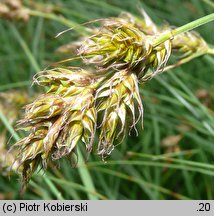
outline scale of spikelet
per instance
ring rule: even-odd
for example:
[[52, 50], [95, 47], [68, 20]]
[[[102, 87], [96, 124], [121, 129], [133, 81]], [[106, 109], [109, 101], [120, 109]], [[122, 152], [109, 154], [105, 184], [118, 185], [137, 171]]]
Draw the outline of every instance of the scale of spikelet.
[[171, 43], [169, 40], [157, 46], [153, 47], [153, 41], [158, 35], [153, 36], [149, 35], [145, 35], [143, 32], [136, 28], [125, 20], [120, 18], [114, 18], [110, 19], [106, 19], [103, 23], [103, 26], [98, 33], [90, 37], [85, 42], [79, 50], [78, 54], [82, 56], [86, 63], [89, 63], [97, 65], [98, 69], [105, 72], [110, 69], [119, 70], [127, 69], [136, 73], [139, 79], [143, 77], [150, 68], [154, 74], [155, 74], [161, 71], [167, 62], [171, 52]]
[[123, 70], [114, 74], [103, 86], [98, 89], [97, 94], [97, 111], [101, 119], [99, 134], [98, 153], [100, 155], [104, 158], [105, 156], [110, 154], [114, 147], [114, 144], [117, 143], [122, 142], [128, 130], [131, 130], [136, 124], [141, 117], [143, 122], [143, 107], [140, 96], [138, 88], [138, 80], [136, 75], [127, 71]]
[[18, 123], [19, 128], [28, 131], [29, 135], [20, 140], [15, 146], [19, 151], [18, 159], [15, 161], [15, 165], [23, 172], [23, 182], [27, 183], [30, 177], [40, 164], [45, 169], [48, 159], [57, 160], [64, 156], [71, 156], [78, 142], [81, 140], [86, 144], [87, 151], [91, 151], [96, 125], [96, 111], [94, 107], [94, 88], [91, 86], [95, 80], [90, 75], [88, 72], [78, 68], [65, 69], [59, 68], [54, 70], [49, 70], [39, 75], [36, 80], [37, 84], [48, 86], [49, 88], [48, 92], [42, 95], [31, 104], [26, 107], [25, 118]]
[[185, 58], [192, 55], [196, 53], [200, 53], [204, 54], [209, 48], [207, 44], [203, 39], [197, 32], [192, 31], [190, 32], [186, 32], [179, 35], [175, 36], [172, 42], [172, 47], [175, 52], [181, 55], [180, 58]]
[[152, 20], [148, 15], [143, 9], [141, 9], [141, 13], [142, 17], [139, 18], [139, 17], [134, 16], [131, 14], [127, 12], [122, 12], [119, 17], [124, 20], [126, 20], [129, 24], [133, 25], [133, 26], [141, 31], [146, 35], [154, 35], [160, 32], [160, 29], [158, 27]]

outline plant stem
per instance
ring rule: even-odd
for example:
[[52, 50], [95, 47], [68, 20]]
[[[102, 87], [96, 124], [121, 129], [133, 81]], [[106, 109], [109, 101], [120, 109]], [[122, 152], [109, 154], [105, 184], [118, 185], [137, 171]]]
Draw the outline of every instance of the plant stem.
[[17, 88], [25, 86], [29, 86], [32, 82], [33, 81], [25, 80], [27, 81], [23, 81], [12, 83], [7, 84], [3, 85], [0, 86], [0, 91], [9, 90], [7, 89]]
[[36, 60], [31, 51], [24, 40], [23, 39], [20, 34], [16, 28], [13, 24], [10, 24], [10, 27], [15, 37], [24, 51], [30, 62], [35, 71], [36, 72], [40, 71], [40, 67]]
[[43, 178], [46, 183], [54, 194], [58, 200], [64, 200], [63, 196], [62, 196], [61, 192], [59, 192], [55, 185], [53, 183], [47, 175], [44, 175]]
[[207, 54], [214, 55], [214, 49], [210, 49], [212, 48], [208, 49]]
[[182, 59], [176, 63], [175, 64], [169, 65], [164, 68], [162, 72], [164, 72], [180, 66], [181, 65], [186, 63], [200, 56], [207, 54], [211, 54], [209, 49], [207, 52], [206, 50], [202, 52], [197, 52], [183, 59]]
[[[40, 67], [36, 60], [31, 51], [24, 40], [23, 39], [20, 34], [17, 30], [14, 25], [11, 25], [10, 27], [24, 51], [26, 55], [31, 63], [33, 67], [36, 72], [40, 71]], [[20, 139], [19, 135], [18, 135], [10, 124], [6, 117], [5, 117], [3, 113], [0, 112], [0, 118], [8, 130], [12, 135], [16, 142], [20, 140]], [[50, 180], [47, 176], [41, 176], [43, 177], [45, 182], [46, 182], [53, 193], [54, 194], [56, 195], [57, 199], [63, 199], [62, 195], [61, 194], [56, 187]]]
[[8, 120], [2, 112], [0, 112], [0, 119], [10, 133], [16, 142], [17, 141], [21, 138], [19, 136], [15, 131], [11, 125]]
[[90, 194], [96, 195], [96, 197], [100, 198], [98, 199], [106, 200], [107, 198], [107, 197], [101, 194], [96, 192], [97, 191], [91, 191], [87, 188], [89, 187], [85, 187], [82, 185], [81, 184], [70, 181], [66, 181], [65, 179], [57, 178], [50, 175], [50, 177], [49, 178], [56, 183], [57, 183], [61, 186], [65, 186], [75, 188], [77, 190], [79, 190], [87, 193]]
[[78, 170], [81, 177], [83, 183], [89, 192], [90, 191], [94, 193], [89, 193], [87, 194], [89, 199], [92, 200], [97, 200], [98, 198], [97, 193], [92, 180], [89, 172], [87, 167], [85, 165], [84, 159], [82, 154], [79, 148], [77, 149], [78, 155], [78, 160], [79, 158], [78, 165]]
[[208, 15], [193, 21], [175, 29], [169, 32], [165, 33], [155, 40], [153, 44], [154, 47], [159, 45], [172, 38], [175, 36], [180, 34], [191, 30], [195, 28], [205, 24], [214, 20], [214, 13]]

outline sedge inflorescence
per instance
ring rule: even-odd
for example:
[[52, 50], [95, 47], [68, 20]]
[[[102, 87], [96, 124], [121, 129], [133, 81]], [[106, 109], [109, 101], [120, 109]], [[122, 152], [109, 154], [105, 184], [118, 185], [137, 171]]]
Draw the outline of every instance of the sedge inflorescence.
[[21, 170], [24, 182], [27, 183], [29, 179], [38, 166], [45, 168], [50, 160], [55, 161], [65, 156], [70, 158], [74, 152], [79, 142], [84, 143], [87, 152], [91, 152], [96, 146], [97, 152], [103, 159], [110, 154], [116, 145], [122, 142], [125, 137], [132, 130], [136, 130], [136, 125], [139, 121], [143, 126], [143, 114], [144, 110], [139, 90], [139, 83], [147, 81], [159, 73], [163, 71], [171, 55], [175, 53], [178, 61], [181, 62], [198, 52], [205, 53], [208, 47], [205, 41], [197, 34], [193, 32], [185, 33], [168, 39], [161, 43], [154, 45], [156, 40], [164, 33], [171, 31], [171, 27], [166, 25], [157, 27], [144, 11], [143, 18], [139, 19], [127, 13], [123, 13], [120, 17], [115, 18], [103, 19], [101, 28], [92, 29], [92, 35], [83, 40], [78, 47], [77, 55], [82, 59], [82, 65], [86, 68], [73, 67], [56, 68], [42, 72], [36, 75], [35, 81], [38, 85], [46, 86], [47, 92], [39, 97], [32, 103], [26, 106], [26, 110], [24, 118], [18, 122], [18, 128], [27, 131], [28, 135], [13, 146], [19, 151], [15, 162], [17, 169]]

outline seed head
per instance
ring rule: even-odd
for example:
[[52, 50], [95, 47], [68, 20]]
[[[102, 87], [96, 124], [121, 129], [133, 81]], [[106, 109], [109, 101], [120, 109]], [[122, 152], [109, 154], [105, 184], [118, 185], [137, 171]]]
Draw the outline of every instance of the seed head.
[[174, 52], [180, 54], [180, 58], [184, 58], [192, 55], [196, 53], [205, 53], [209, 48], [207, 44], [204, 40], [197, 32], [192, 31], [190, 32], [186, 32], [176, 36], [173, 40], [172, 43], [172, 48]]
[[59, 69], [50, 70], [38, 75], [35, 80], [38, 84], [48, 86], [49, 90], [44, 94], [39, 97], [31, 104], [26, 107], [25, 118], [18, 123], [19, 128], [28, 131], [29, 135], [21, 140], [14, 146], [18, 148], [19, 152], [18, 158], [16, 162], [22, 171], [24, 183], [28, 182], [29, 178], [40, 164], [44, 169], [49, 159], [57, 160], [64, 156], [71, 156], [77, 144], [81, 140], [86, 144], [86, 148], [89, 152], [91, 150], [95, 132], [96, 124], [96, 111], [94, 107], [94, 89], [92, 86], [94, 80], [87, 71], [77, 68], [67, 69], [57, 68]]
[[167, 41], [159, 46], [153, 47], [153, 40], [158, 36], [156, 35], [154, 36], [146, 35], [141, 31], [126, 21], [120, 18], [105, 19], [103, 26], [98, 33], [90, 37], [85, 42], [79, 51], [79, 55], [83, 56], [86, 63], [91, 63], [97, 65], [99, 70], [103, 71], [107, 71], [111, 69], [118, 70], [126, 70], [133, 71], [138, 77], [140, 80], [150, 68], [154, 73], [159, 73], [167, 62], [170, 55], [171, 49], [171, 42]]
[[39, 165], [45, 169], [49, 160], [57, 160], [65, 156], [70, 157], [74, 152], [77, 145], [81, 140], [84, 143], [88, 152], [90, 152], [94, 143], [95, 132], [98, 131], [98, 146], [97, 151], [103, 158], [110, 153], [114, 146], [123, 140], [127, 132], [134, 128], [138, 121], [143, 119], [143, 108], [138, 88], [138, 80], [137, 75], [127, 70], [123, 70], [119, 72], [111, 71], [112, 77], [97, 76], [82, 69], [78, 68], [71, 68], [67, 69], [61, 68], [49, 70], [39, 74], [35, 78], [35, 83], [48, 87], [48, 91], [39, 97], [32, 103], [26, 106], [25, 118], [18, 122], [18, 127], [28, 132], [27, 136], [14, 145], [18, 152], [18, 157], [14, 164], [22, 173], [24, 185], [28, 180]]
[[122, 142], [127, 132], [128, 131], [135, 127], [139, 119], [141, 119], [143, 125], [143, 107], [140, 96], [138, 88], [138, 80], [135, 74], [124, 70], [114, 74], [114, 76], [105, 83], [102, 87], [98, 89], [97, 96], [98, 103], [97, 110], [98, 114], [102, 117], [101, 119], [99, 137], [98, 150], [98, 154], [103, 157], [110, 154], [116, 143]]
[[[180, 57], [182, 58], [187, 57], [195, 53], [205, 53], [208, 49], [209, 48], [207, 44], [204, 40], [198, 33], [194, 31], [189, 31], [191, 32], [186, 32], [178, 35], [174, 37], [171, 41], [172, 47], [172, 51], [181, 55]], [[127, 13], [121, 13], [120, 17], [125, 20], [130, 24], [131, 24], [136, 28], [143, 32], [146, 35], [157, 35], [164, 32], [168, 31], [168, 32], [172, 31], [175, 27], [172, 27], [168, 24], [166, 24], [159, 26], [156, 25], [144, 10], [141, 11], [141, 12], [143, 16], [139, 18], [132, 15], [133, 14]]]
[[104, 19], [102, 23], [102, 27], [92, 30], [93, 34], [84, 41], [79, 49], [77, 58], [82, 57], [83, 63], [90, 64], [94, 72], [89, 72], [80, 68], [58, 68], [40, 73], [35, 77], [35, 83], [48, 87], [48, 91], [39, 97], [32, 103], [26, 107], [25, 118], [18, 123], [19, 128], [27, 131], [28, 135], [15, 144], [19, 153], [15, 163], [22, 172], [23, 180], [26, 184], [30, 177], [40, 164], [45, 169], [49, 160], [55, 161], [65, 156], [70, 157], [75, 151], [77, 145], [81, 140], [85, 145], [89, 153], [94, 145], [94, 139], [96, 131], [98, 139], [97, 146], [97, 152], [103, 158], [111, 153], [115, 145], [123, 141], [125, 135], [134, 128], [140, 119], [143, 124], [143, 107], [138, 87], [138, 82], [150, 79], [158, 73], [162, 72], [166, 65], [171, 54], [172, 49], [183, 54], [182, 58], [187, 57], [197, 52], [203, 52], [207, 47], [206, 43], [196, 33], [186, 33], [177, 36], [157, 45], [158, 38], [167, 31], [170, 38], [172, 28], [166, 25], [158, 28], [144, 11], [142, 20], [129, 14], [124, 14], [117, 18]]

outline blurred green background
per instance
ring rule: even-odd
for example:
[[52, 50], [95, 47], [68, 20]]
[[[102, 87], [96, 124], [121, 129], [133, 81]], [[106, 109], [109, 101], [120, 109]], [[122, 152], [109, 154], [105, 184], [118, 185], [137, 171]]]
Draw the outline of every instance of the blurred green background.
[[[144, 131], [139, 127], [139, 135], [131, 134], [121, 145], [117, 146], [104, 163], [93, 151], [85, 165], [84, 159], [79, 158], [79, 163], [75, 169], [71, 165], [67, 160], [63, 160], [56, 166], [50, 167], [45, 173], [42, 171], [34, 175], [25, 194], [21, 197], [19, 192], [20, 188], [20, 181], [19, 176], [13, 173], [8, 176], [8, 170], [0, 166], [0, 199], [132, 199], [214, 199], [214, 85], [213, 67], [214, 61], [213, 56], [203, 56], [177, 68], [162, 74], [145, 84], [141, 89], [142, 98], [145, 110]], [[0, 145], [0, 157], [5, 156], [5, 143], [7, 143], [7, 148], [15, 142], [16, 135], [10, 126], [17, 115], [13, 113], [14, 103], [13, 95], [17, 94], [21, 97], [24, 91], [28, 95], [26, 101], [35, 96], [37, 92], [42, 92], [41, 87], [31, 86], [33, 75], [55, 62], [70, 57], [56, 51], [59, 47], [76, 40], [84, 33], [81, 27], [55, 38], [56, 34], [70, 27], [94, 19], [119, 15], [123, 10], [141, 17], [140, 8], [144, 9], [157, 24], [168, 23], [174, 26], [180, 26], [214, 11], [214, 3], [209, 0], [115, 0], [43, 0], [34, 1], [26, 0], [22, 2], [24, 7], [31, 8], [34, 12], [26, 22], [10, 21], [0, 18], [0, 94], [10, 91], [10, 97], [5, 97], [1, 100]], [[209, 44], [214, 44], [213, 29], [213, 23], [209, 23], [197, 29], [197, 30]], [[87, 156], [82, 148], [83, 156]]]

